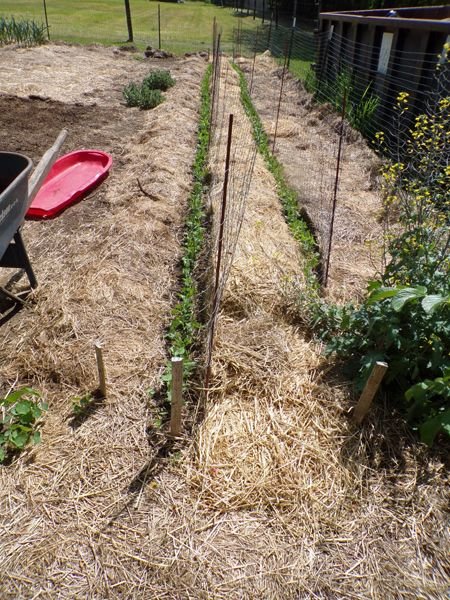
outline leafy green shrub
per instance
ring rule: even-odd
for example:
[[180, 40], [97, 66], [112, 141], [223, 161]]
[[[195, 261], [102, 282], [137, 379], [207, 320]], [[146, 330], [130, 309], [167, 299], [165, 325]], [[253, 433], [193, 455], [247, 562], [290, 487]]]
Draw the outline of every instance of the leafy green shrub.
[[13, 43], [17, 43], [24, 46], [30, 46], [43, 44], [47, 41], [45, 31], [46, 33], [46, 28], [44, 24], [39, 24], [32, 20], [21, 19], [17, 20], [13, 17], [8, 18], [4, 17], [0, 17], [0, 46]]
[[160, 90], [154, 89], [149, 89], [142, 85], [141, 91], [139, 107], [142, 109], [150, 109], [154, 108], [163, 102], [164, 97]]
[[165, 91], [174, 86], [175, 85], [175, 81], [168, 70], [157, 70], [150, 73], [143, 81], [143, 86], [151, 90], [158, 90]]
[[131, 84], [126, 85], [123, 91], [123, 95], [127, 106], [132, 107], [138, 107], [140, 103], [141, 93], [141, 86], [134, 83], [129, 83]]
[[385, 380], [386, 389], [393, 400], [405, 406], [408, 420], [419, 429], [423, 441], [430, 443], [441, 428], [450, 434], [450, 294], [428, 294], [426, 287], [385, 287], [379, 282], [373, 282], [369, 287], [370, 292], [365, 302], [360, 306], [328, 307], [323, 303], [316, 307], [316, 326], [320, 326], [322, 340], [327, 343], [327, 353], [334, 353], [346, 361], [349, 374], [355, 378], [357, 388], [361, 390], [376, 361], [386, 361], [389, 366]]
[[[405, 411], [406, 417], [419, 432], [421, 440], [431, 445], [439, 432], [450, 434], [450, 169], [448, 162], [448, 133], [450, 129], [450, 97], [438, 98], [429, 113], [417, 117], [407, 139], [397, 153], [397, 162], [391, 162], [382, 169], [383, 189], [385, 197], [386, 265], [380, 280], [370, 283], [367, 297], [361, 306], [329, 306], [316, 295], [308, 306], [310, 323], [327, 345], [327, 353], [334, 353], [345, 361], [359, 388], [363, 386], [375, 362], [383, 359], [389, 366], [384, 383], [390, 398]], [[402, 128], [408, 109], [408, 94], [404, 92], [398, 96], [395, 108], [398, 128]], [[381, 133], [376, 135], [380, 144], [385, 143]]]
[[124, 87], [123, 93], [127, 106], [132, 107], [138, 107], [142, 109], [150, 109], [155, 107], [162, 103], [164, 99], [164, 97], [160, 90], [152, 89], [149, 88], [144, 85], [138, 85], [134, 83], [131, 83]]
[[39, 392], [31, 388], [25, 387], [14, 391], [4, 398], [0, 399], [0, 408], [1, 412], [0, 425], [0, 464], [6, 461], [13, 452], [21, 450], [30, 443], [35, 444], [40, 443], [40, 433], [37, 428], [39, 419], [43, 412], [47, 410], [47, 404], [35, 398], [40, 398]]

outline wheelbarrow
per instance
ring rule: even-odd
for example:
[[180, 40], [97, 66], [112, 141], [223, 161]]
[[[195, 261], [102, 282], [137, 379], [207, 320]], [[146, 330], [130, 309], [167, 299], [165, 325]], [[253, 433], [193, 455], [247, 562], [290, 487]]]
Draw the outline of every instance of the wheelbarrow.
[[[67, 131], [63, 129], [54, 144], [44, 155], [29, 180], [27, 180], [32, 168], [32, 161], [26, 156], [18, 153], [8, 152], [0, 152], [0, 267], [7, 268], [17, 268], [25, 271], [32, 289], [37, 288], [37, 281], [26, 251], [21, 232], [21, 227], [23, 223], [29, 206], [39, 190], [56, 158], [59, 151], [67, 136]], [[24, 299], [1, 286], [0, 293], [17, 303], [24, 304]]]

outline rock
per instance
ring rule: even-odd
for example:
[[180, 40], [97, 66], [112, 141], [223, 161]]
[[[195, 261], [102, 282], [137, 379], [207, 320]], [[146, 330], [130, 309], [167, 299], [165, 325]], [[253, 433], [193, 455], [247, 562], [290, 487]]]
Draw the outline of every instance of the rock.
[[173, 54], [164, 50], [161, 50], [155, 49], [150, 46], [148, 46], [144, 52], [144, 56], [147, 58], [157, 58], [161, 59], [174, 57], [173, 56]]

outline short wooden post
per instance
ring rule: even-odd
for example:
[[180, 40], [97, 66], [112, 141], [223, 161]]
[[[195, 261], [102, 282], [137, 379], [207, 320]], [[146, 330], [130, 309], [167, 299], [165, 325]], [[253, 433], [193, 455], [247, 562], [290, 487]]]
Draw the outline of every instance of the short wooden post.
[[171, 360], [172, 370], [171, 403], [170, 435], [173, 437], [178, 437], [181, 435], [182, 425], [183, 383], [183, 359], [179, 357], [174, 357]]
[[95, 343], [95, 349], [97, 365], [99, 382], [99, 392], [104, 399], [106, 396], [106, 375], [103, 357], [102, 347], [100, 343]]
[[377, 361], [374, 366], [356, 406], [355, 407], [353, 413], [352, 418], [356, 423], [360, 424], [365, 417], [369, 410], [376, 393], [388, 368], [388, 363]]

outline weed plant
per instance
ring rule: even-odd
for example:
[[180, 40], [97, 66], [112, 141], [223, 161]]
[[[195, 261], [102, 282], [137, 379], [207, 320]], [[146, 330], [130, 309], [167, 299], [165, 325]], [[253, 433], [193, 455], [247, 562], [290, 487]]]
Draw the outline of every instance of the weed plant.
[[0, 409], [1, 413], [0, 422], [0, 464], [8, 460], [14, 453], [23, 449], [29, 444], [38, 444], [40, 441], [40, 433], [38, 429], [40, 417], [47, 408], [47, 404], [41, 401], [39, 393], [32, 388], [24, 387], [12, 392], [4, 398], [0, 398]]
[[143, 81], [143, 87], [147, 88], [150, 90], [157, 90], [166, 91], [175, 85], [175, 81], [168, 70], [157, 70], [150, 73]]
[[270, 150], [269, 139], [265, 132], [257, 111], [254, 106], [249, 93], [247, 84], [244, 74], [235, 63], [233, 66], [239, 76], [241, 99], [245, 111], [252, 125], [253, 136], [257, 145], [258, 149], [264, 160], [268, 169], [274, 177], [278, 194], [283, 208], [285, 218], [292, 234], [301, 247], [304, 258], [304, 274], [310, 287], [317, 290], [319, 284], [316, 274], [320, 262], [315, 239], [308, 226], [299, 213], [298, 200], [295, 192], [287, 183], [285, 179], [282, 166]]
[[35, 22], [34, 20], [20, 19], [16, 19], [13, 17], [0, 17], [0, 46], [15, 43], [24, 46], [30, 46], [43, 44], [47, 41], [46, 36], [46, 28], [44, 24]]
[[380, 98], [371, 92], [371, 82], [363, 89], [354, 81], [351, 72], [347, 70], [341, 71], [333, 82], [325, 80], [319, 80], [314, 72], [310, 70], [305, 79], [305, 87], [307, 91], [313, 94], [318, 102], [329, 102], [337, 112], [341, 113], [343, 108], [344, 98], [346, 103], [346, 118], [351, 125], [369, 139], [373, 137], [375, 116], [380, 103]]
[[[437, 98], [430, 112], [417, 116], [396, 162], [387, 163], [382, 170], [385, 213], [386, 266], [379, 279], [370, 283], [366, 300], [359, 306], [330, 306], [316, 297], [301, 303], [302, 311], [308, 311], [313, 327], [327, 344], [327, 350], [344, 360], [359, 389], [363, 386], [375, 362], [381, 359], [389, 364], [384, 386], [392, 402], [404, 411], [406, 418], [419, 433], [422, 441], [430, 445], [442, 434], [450, 434], [450, 166], [448, 162], [448, 137], [450, 129], [450, 96]], [[398, 97], [395, 108], [397, 126], [404, 132], [403, 123], [408, 114], [409, 94], [403, 91]], [[377, 138], [380, 145], [384, 144], [384, 134], [378, 133]]]

